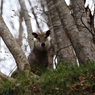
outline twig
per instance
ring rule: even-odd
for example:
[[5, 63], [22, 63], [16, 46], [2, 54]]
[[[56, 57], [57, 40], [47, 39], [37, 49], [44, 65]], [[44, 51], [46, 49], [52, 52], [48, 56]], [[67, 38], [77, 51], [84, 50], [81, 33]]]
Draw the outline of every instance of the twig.
[[[60, 50], [67, 48], [70, 46], [71, 46], [71, 44], [69, 45], [59, 49], [56, 53], [56, 55], [54, 61], [55, 61], [57, 57], [59, 52], [60, 52]], [[55, 65], [56, 67], [56, 64]]]
[[[84, 23], [82, 18], [83, 16], [84, 11], [81, 16], [81, 20], [82, 24], [86, 27], [84, 28], [88, 28], [87, 29], [93, 36], [95, 36], [95, 35]], [[77, 5], [78, 5], [80, 10], [81, 10], [81, 8], [78, 3], [77, 0], [76, 1]]]
[[8, 76], [12, 76], [11, 75], [17, 66], [17, 64], [10, 72]]
[[83, 17], [83, 13], [81, 16], [81, 21], [82, 23], [88, 30], [94, 37], [95, 35], [84, 23], [82, 17]]

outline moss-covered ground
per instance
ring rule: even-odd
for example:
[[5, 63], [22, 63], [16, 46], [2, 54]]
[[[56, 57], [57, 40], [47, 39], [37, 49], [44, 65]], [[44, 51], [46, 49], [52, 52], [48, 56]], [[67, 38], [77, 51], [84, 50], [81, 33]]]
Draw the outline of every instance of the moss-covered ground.
[[94, 62], [90, 62], [85, 65], [86, 66], [81, 66], [79, 67], [75, 65], [73, 66], [69, 66], [63, 65], [56, 67], [58, 68], [54, 70], [50, 70], [46, 71], [43, 69], [42, 68], [37, 70], [36, 75], [37, 73], [41, 76], [38, 78], [32, 77], [25, 77], [23, 73], [20, 73], [18, 77], [16, 77], [17, 81], [14, 83], [15, 82], [4, 81], [0, 81], [0, 95], [95, 95], [95, 64]]

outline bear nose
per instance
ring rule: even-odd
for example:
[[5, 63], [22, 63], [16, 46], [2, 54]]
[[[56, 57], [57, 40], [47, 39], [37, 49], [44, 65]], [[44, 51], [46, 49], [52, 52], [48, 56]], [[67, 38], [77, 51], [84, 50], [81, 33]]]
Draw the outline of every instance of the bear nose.
[[45, 43], [41, 43], [41, 46], [44, 47], [45, 45]]

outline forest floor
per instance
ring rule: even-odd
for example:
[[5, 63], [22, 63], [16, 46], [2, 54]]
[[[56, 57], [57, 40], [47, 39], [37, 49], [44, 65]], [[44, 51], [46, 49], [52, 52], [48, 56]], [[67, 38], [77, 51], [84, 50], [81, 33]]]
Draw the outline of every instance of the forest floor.
[[74, 66], [70, 66], [62, 65], [57, 67], [57, 69], [46, 71], [44, 71], [41, 67], [41, 71], [40, 68], [36, 73], [37, 75], [37, 72], [39, 76], [38, 78], [32, 77], [25, 77], [23, 73], [19, 74], [19, 76], [15, 78], [18, 80], [15, 82], [5, 81], [1, 81], [0, 79], [0, 95], [95, 95], [95, 62], [89, 63], [88, 62], [85, 66], [81, 66], [79, 67], [75, 65]]

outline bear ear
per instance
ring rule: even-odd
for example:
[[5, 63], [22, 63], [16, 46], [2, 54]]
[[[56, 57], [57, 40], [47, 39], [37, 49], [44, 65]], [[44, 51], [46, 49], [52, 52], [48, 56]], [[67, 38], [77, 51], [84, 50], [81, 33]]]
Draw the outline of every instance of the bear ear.
[[31, 34], [35, 37], [33, 38], [37, 38], [38, 36], [38, 34], [34, 33]]
[[49, 36], [51, 31], [49, 29], [46, 33], [46, 37], [48, 37]]

